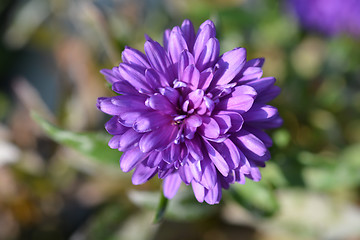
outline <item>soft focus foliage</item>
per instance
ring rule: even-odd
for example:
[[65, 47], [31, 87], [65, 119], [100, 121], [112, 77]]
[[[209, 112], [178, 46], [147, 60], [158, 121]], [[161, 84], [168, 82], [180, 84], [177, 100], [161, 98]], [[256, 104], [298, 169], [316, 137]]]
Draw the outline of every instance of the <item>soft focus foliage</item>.
[[[270, 0], [193, 0], [176, 1], [154, 0], [150, 1], [110, 0], [77, 1], [63, 0], [5, 0], [0, 2], [0, 53], [0, 72], [1, 76], [0, 107], [0, 239], [158, 239], [318, 239], [356, 239], [360, 237], [360, 177], [360, 56], [359, 39], [345, 32], [329, 37], [315, 30], [310, 31], [302, 26], [289, 8], [289, 2]], [[211, 206], [198, 203], [188, 188], [180, 188], [176, 197], [169, 202], [164, 222], [152, 225], [160, 197], [160, 181], [154, 179], [141, 186], [132, 186], [130, 173], [122, 173], [118, 166], [119, 153], [115, 150], [113, 161], [100, 150], [111, 136], [103, 137], [103, 125], [108, 119], [95, 108], [97, 96], [113, 96], [98, 70], [119, 64], [125, 45], [142, 50], [145, 33], [161, 42], [163, 29], [180, 24], [184, 18], [191, 19], [196, 27], [208, 18], [215, 22], [222, 53], [239, 46], [246, 48], [250, 58], [265, 57], [264, 76], [274, 76], [283, 92], [270, 104], [278, 108], [284, 122], [282, 128], [269, 132], [275, 142], [270, 149], [272, 157], [267, 167], [261, 170], [263, 178], [260, 182], [237, 186], [224, 193], [222, 204]], [[30, 110], [40, 115], [43, 128], [30, 117]], [[93, 148], [83, 147], [87, 140], [98, 145], [94, 159]], [[71, 137], [64, 142], [59, 137], [64, 133]]]

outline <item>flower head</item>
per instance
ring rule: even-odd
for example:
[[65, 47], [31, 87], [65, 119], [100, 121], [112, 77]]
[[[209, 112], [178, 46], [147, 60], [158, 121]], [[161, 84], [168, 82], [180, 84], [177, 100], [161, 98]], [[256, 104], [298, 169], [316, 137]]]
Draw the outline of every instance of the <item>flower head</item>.
[[356, 0], [289, 0], [290, 3], [301, 24], [306, 28], [318, 31], [328, 35], [349, 34], [355, 36], [360, 37], [360, 1]]
[[246, 177], [258, 182], [261, 177], [258, 167], [263, 167], [270, 156], [268, 148], [272, 143], [271, 138], [262, 130], [278, 127], [282, 124], [277, 109], [265, 103], [276, 97], [281, 90], [275, 85], [275, 77], [261, 78], [264, 59], [260, 58], [247, 61], [245, 48], [236, 48], [219, 56], [220, 47], [216, 35], [214, 23], [208, 19], [201, 25], [196, 34], [192, 23], [186, 19], [180, 27], [176, 26], [171, 30], [166, 30], [164, 34], [164, 47], [148, 37], [144, 46], [145, 54], [137, 50], [126, 47], [122, 54], [122, 63], [117, 67], [101, 71], [112, 85], [112, 89], [120, 96], [99, 98], [97, 105], [101, 111], [113, 116], [105, 125], [106, 130], [113, 136], [109, 143], [110, 147], [124, 152], [120, 160], [120, 167], [125, 173], [135, 168], [132, 178], [133, 184], [142, 184], [157, 174], [163, 180], [164, 197], [172, 198], [176, 193], [181, 183], [190, 184], [198, 201], [213, 204], [220, 203], [222, 188], [228, 189], [230, 184], [237, 182], [243, 184]]

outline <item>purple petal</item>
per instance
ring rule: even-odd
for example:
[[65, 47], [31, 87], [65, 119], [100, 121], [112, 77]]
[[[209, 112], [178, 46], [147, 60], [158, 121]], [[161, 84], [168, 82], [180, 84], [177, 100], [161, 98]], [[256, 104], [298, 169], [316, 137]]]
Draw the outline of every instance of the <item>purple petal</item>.
[[168, 86], [168, 82], [155, 71], [154, 69], [150, 68], [145, 70], [145, 78], [148, 84], [152, 89], [156, 91], [157, 89], [162, 87], [164, 86]]
[[212, 84], [221, 85], [227, 84], [233, 80], [236, 75], [240, 72], [246, 61], [246, 49], [244, 48], [237, 48], [223, 54], [217, 63], [218, 67], [217, 71], [215, 72], [213, 82]]
[[118, 71], [121, 78], [131, 84], [135, 89], [139, 90], [143, 90], [152, 92], [152, 89], [148, 84], [145, 77], [145, 68], [141, 67], [137, 65], [132, 65], [125, 63], [121, 63], [119, 66]]
[[220, 128], [220, 134], [222, 135], [226, 133], [231, 127], [231, 120], [230, 116], [226, 115], [214, 115], [213, 117], [218, 124]]
[[139, 185], [144, 183], [150, 179], [155, 175], [157, 171], [157, 167], [153, 167], [153, 168], [147, 166], [143, 163], [142, 163], [138, 165], [133, 173], [132, 178], [132, 183], [135, 185]]
[[186, 67], [183, 73], [183, 79], [180, 79], [184, 82], [191, 86], [190, 88], [194, 90], [195, 89], [197, 89], [199, 82], [200, 77], [200, 73], [197, 68], [193, 65], [188, 65], [190, 66]]
[[151, 132], [147, 133], [144, 134], [139, 143], [139, 146], [142, 152], [149, 152], [155, 149], [160, 150], [162, 150], [166, 148], [170, 143], [174, 141], [178, 131], [178, 127], [171, 125], [167, 126], [163, 126], [163, 127]]
[[203, 100], [204, 95], [204, 91], [201, 89], [196, 89], [188, 94], [187, 98], [188, 98], [191, 104], [192, 108], [196, 109], [197, 108], [198, 108]]
[[109, 121], [105, 123], [105, 128], [107, 131], [109, 133], [113, 135], [120, 135], [127, 131], [128, 129], [129, 128], [125, 127], [121, 124], [120, 125], [119, 118], [117, 116], [113, 116]]
[[244, 68], [244, 69], [241, 73], [239, 79], [237, 79], [239, 77], [236, 77], [236, 78], [239, 83], [244, 84], [250, 81], [258, 79], [263, 75], [263, 72], [261, 67], [247, 67], [249, 68]]
[[219, 183], [217, 183], [212, 189], [207, 191], [205, 198], [205, 201], [209, 204], [213, 205], [214, 204], [218, 204], [220, 201], [222, 195], [222, 191], [221, 187]]
[[171, 31], [170, 29], [166, 29], [164, 32], [163, 37], [163, 45], [165, 50], [168, 50], [168, 44]]
[[220, 133], [220, 128], [218, 124], [213, 118], [206, 116], [202, 116], [202, 124], [199, 128], [201, 134], [206, 137], [215, 139], [219, 137]]
[[265, 90], [269, 88], [275, 83], [276, 79], [273, 77], [266, 77], [268, 78], [263, 78], [248, 82], [246, 85], [253, 87], [259, 95]]
[[108, 145], [111, 149], [117, 149], [119, 148], [119, 144], [121, 137], [121, 135], [115, 135], [109, 140]]
[[105, 98], [105, 97], [98, 98], [97, 103], [97, 107], [102, 111], [110, 115], [118, 115], [124, 112], [145, 109], [146, 106], [144, 105], [142, 97], [132, 96], [116, 96], [114, 97]]
[[144, 114], [144, 111], [138, 111], [136, 112], [129, 112], [121, 113], [121, 115], [119, 115], [119, 121], [123, 126], [127, 127], [132, 128], [136, 119], [143, 114]]
[[139, 147], [134, 147], [128, 150], [123, 153], [120, 159], [120, 167], [122, 171], [127, 172], [131, 170], [140, 162], [146, 159], [148, 155], [147, 153], [142, 153], [144, 152], [140, 151]]
[[201, 161], [202, 178], [201, 176], [201, 184], [208, 189], [212, 189], [216, 185], [217, 179], [217, 174], [216, 169], [213, 163], [208, 159]]
[[164, 179], [163, 186], [164, 196], [169, 199], [173, 198], [177, 192], [179, 188], [181, 183], [181, 179], [178, 173], [174, 173], [169, 175]]
[[244, 85], [240, 85], [242, 86], [236, 86], [230, 96], [237, 97], [235, 96], [245, 95], [249, 95], [254, 98], [258, 95], [258, 94], [254, 88], [250, 86]]
[[115, 83], [115, 82], [119, 81], [119, 80], [113, 72], [113, 70], [111, 69], [103, 69], [99, 72], [104, 75], [105, 79], [111, 84]]
[[283, 121], [279, 114], [276, 114], [276, 115], [269, 119], [264, 119], [263, 121], [249, 122], [248, 124], [251, 126], [256, 127], [262, 129], [267, 129], [276, 128], [280, 127], [283, 123]]
[[195, 60], [196, 62], [199, 57], [201, 53], [206, 46], [206, 44], [209, 40], [210, 38], [214, 38], [216, 34], [216, 31], [214, 25], [206, 24], [202, 24], [197, 35], [194, 45], [193, 52]]
[[208, 152], [208, 155], [211, 160], [214, 164], [219, 172], [224, 176], [227, 176], [229, 173], [229, 167], [226, 161], [225, 160], [217, 150], [205, 139], [203, 139], [204, 143], [205, 146]]
[[177, 106], [178, 102], [178, 100], [180, 96], [179, 92], [175, 89], [170, 87], [165, 87], [167, 88], [163, 88], [159, 89], [159, 92], [164, 96], [175, 106]]
[[230, 127], [229, 132], [237, 132], [242, 128], [244, 121], [240, 113], [229, 111], [220, 111], [216, 114], [219, 115], [226, 115], [230, 117], [231, 121], [231, 129]]
[[248, 122], [255, 122], [262, 121], [276, 117], [278, 115], [278, 111], [277, 108], [274, 107], [269, 105], [261, 104], [254, 104], [252, 108], [247, 112], [243, 114], [242, 115], [245, 121]]
[[183, 73], [188, 66], [190, 65], [194, 65], [195, 63], [194, 57], [193, 56], [189, 51], [185, 50], [180, 54], [178, 65], [178, 79], [183, 79]]
[[268, 134], [261, 130], [260, 129], [248, 126], [246, 126], [245, 129], [246, 131], [250, 132], [256, 136], [258, 138], [264, 143], [266, 147], [271, 147], [272, 145], [272, 140], [270, 136]]
[[204, 201], [205, 197], [205, 188], [200, 184], [195, 181], [192, 181], [192, 186], [195, 197], [196, 198], [199, 203], [200, 201], [200, 203]]
[[125, 63], [131, 64], [138, 65], [145, 68], [150, 68], [150, 66], [149, 62], [148, 62], [145, 54], [144, 54], [140, 51], [136, 49], [126, 46], [123, 52], [122, 53], [122, 61]]
[[214, 147], [216, 148], [219, 153], [220, 151], [222, 155], [231, 169], [235, 169], [236, 168], [240, 165], [241, 159], [241, 155], [238, 148], [230, 139], [226, 139], [224, 142], [220, 143], [213, 143]]
[[142, 134], [140, 134], [132, 129], [133, 128], [129, 128], [121, 137], [119, 140], [119, 145], [118, 147], [119, 151], [124, 151], [139, 141], [142, 136]]
[[161, 114], [158, 112], [152, 111], [154, 112], [148, 112], [141, 115], [135, 120], [133, 127], [134, 130], [141, 133], [152, 131], [153, 131], [163, 126], [163, 125], [167, 125], [171, 124], [172, 120], [172, 118], [168, 116]]
[[188, 185], [190, 184], [193, 178], [193, 175], [188, 164], [184, 164], [183, 166], [179, 168], [179, 175], [184, 183]]
[[177, 62], [178, 62], [180, 58], [180, 55], [184, 50], [188, 50], [187, 44], [185, 40], [182, 32], [180, 28], [180, 27], [177, 26], [172, 29], [169, 39], [168, 48], [168, 50], [169, 54], [172, 61], [175, 65], [176, 71], [177, 69]]
[[204, 48], [200, 54], [196, 61], [196, 67], [201, 71], [209, 67], [215, 66], [214, 65], [214, 63], [218, 60], [220, 49], [219, 41], [215, 38], [210, 38], [206, 44]]
[[140, 95], [139, 91], [132, 86], [129, 82], [125, 81], [117, 81], [119, 82], [115, 82], [112, 87], [112, 90], [120, 94], [125, 95]]
[[156, 93], [146, 100], [146, 105], [151, 108], [162, 112], [166, 114], [175, 114], [176, 112], [174, 108], [175, 108], [169, 101], [166, 97], [158, 93]]
[[270, 156], [269, 152], [264, 143], [258, 138], [253, 134], [243, 129], [239, 131], [235, 138], [231, 138], [234, 142], [242, 151], [247, 157], [259, 161], [265, 161], [269, 160]]
[[236, 111], [240, 113], [243, 113], [247, 111], [252, 107], [254, 100], [250, 95], [240, 95], [242, 96], [238, 96], [224, 99], [219, 102], [216, 106], [217, 109], [222, 110], [232, 111]]
[[149, 156], [147, 160], [146, 165], [150, 167], [150, 168], [157, 167], [160, 163], [162, 160], [162, 156], [161, 152], [152, 152]]
[[182, 24], [181, 27], [181, 29], [183, 33], [185, 39], [187, 43], [188, 47], [189, 50], [192, 51], [195, 40], [195, 32], [194, 27], [191, 21], [187, 19], [185, 19]]
[[152, 67], [158, 72], [162, 74], [165, 78], [169, 80], [169, 82], [172, 82], [174, 78], [174, 73], [173, 73], [170, 61], [165, 51], [161, 46], [160, 44], [154, 41], [147, 41], [144, 46], [144, 49], [148, 59]]
[[189, 165], [189, 169], [191, 172], [193, 179], [194, 179], [198, 182], [202, 181], [201, 180], [202, 172], [201, 166], [201, 162], [199, 161], [191, 162], [191, 160], [190, 162], [191, 156], [189, 160], [188, 158], [187, 164]]
[[203, 89], [205, 92], [210, 85], [213, 79], [213, 72], [212, 68], [209, 68], [204, 70], [200, 73], [200, 77], [199, 84], [198, 88]]
[[261, 95], [257, 97], [256, 101], [260, 103], [266, 103], [272, 100], [279, 95], [281, 91], [280, 87], [276, 86], [271, 86], [270, 88], [265, 90]]
[[190, 140], [185, 140], [185, 143], [190, 155], [197, 161], [201, 161], [203, 158], [203, 154], [201, 150], [202, 144], [198, 138], [197, 137]]
[[180, 159], [180, 155], [181, 149], [179, 144], [172, 144], [171, 146], [166, 149], [162, 151], [162, 157], [165, 162], [169, 164], [171, 164], [176, 161]]

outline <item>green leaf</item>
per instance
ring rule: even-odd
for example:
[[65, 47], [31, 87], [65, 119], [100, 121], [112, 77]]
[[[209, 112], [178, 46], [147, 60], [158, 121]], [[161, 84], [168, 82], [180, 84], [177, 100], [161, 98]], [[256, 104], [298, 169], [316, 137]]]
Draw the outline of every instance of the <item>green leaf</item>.
[[263, 182], [256, 182], [248, 180], [245, 185], [239, 184], [235, 184], [231, 186], [230, 191], [231, 195], [233, 196], [234, 200], [247, 209], [256, 215], [265, 216], [271, 216], [276, 213], [279, 207], [279, 204], [273, 190], [270, 185]]
[[31, 113], [31, 114], [36, 123], [42, 128], [49, 137], [58, 143], [73, 149], [92, 159], [97, 161], [103, 163], [114, 165], [118, 165], [118, 161], [122, 153], [116, 150], [109, 148], [108, 143], [110, 136], [104, 133], [77, 133], [69, 131], [64, 130], [55, 126], [51, 124], [34, 112]]
[[[157, 212], [156, 214], [160, 216], [175, 220], [186, 221], [198, 220], [208, 216], [213, 215], [220, 209], [218, 205], [213, 206], [206, 203], [200, 203], [196, 200], [192, 191], [187, 189], [183, 189], [178, 191], [174, 198], [170, 200], [162, 199], [159, 204], [159, 192], [139, 191], [130, 191], [128, 194], [130, 200], [136, 205], [140, 207], [146, 208]], [[162, 220], [158, 216], [154, 220]], [[158, 203], [158, 209], [155, 208]], [[163, 194], [161, 198], [165, 198]]]

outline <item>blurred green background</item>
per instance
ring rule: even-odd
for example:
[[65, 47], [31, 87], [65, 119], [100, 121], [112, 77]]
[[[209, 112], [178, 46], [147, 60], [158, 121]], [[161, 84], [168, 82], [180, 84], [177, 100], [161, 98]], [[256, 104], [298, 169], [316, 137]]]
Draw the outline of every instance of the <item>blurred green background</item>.
[[[265, 0], [149, 0], [145, 1], [135, 0], [2, 0], [0, 4], [0, 121], [0, 240], [67, 239], [76, 240], [90, 239], [159, 240], [197, 239], [212, 240], [243, 239], [255, 240], [290, 239], [360, 239], [360, 41], [345, 35], [330, 38], [302, 29], [291, 14], [285, 1]], [[165, 220], [159, 223], [153, 223], [160, 194], [160, 181], [156, 178], [141, 186], [131, 185], [131, 173], [122, 173], [118, 165], [120, 153], [107, 147], [106, 142], [110, 137], [102, 126], [109, 117], [95, 108], [97, 97], [113, 95], [99, 71], [119, 64], [121, 52], [126, 45], [142, 50], [145, 33], [161, 42], [164, 29], [180, 24], [185, 17], [191, 19], [196, 28], [209, 17], [215, 22], [222, 53], [238, 46], [247, 48], [248, 58], [265, 57], [264, 76], [275, 76], [283, 93], [270, 104], [277, 106], [284, 121], [283, 127], [271, 132], [275, 144], [271, 149], [272, 157], [266, 168], [262, 169], [263, 180], [257, 183], [249, 181], [244, 185], [235, 185], [231, 191], [225, 191], [221, 204], [214, 206], [197, 203], [189, 187], [182, 187], [167, 209]]]

